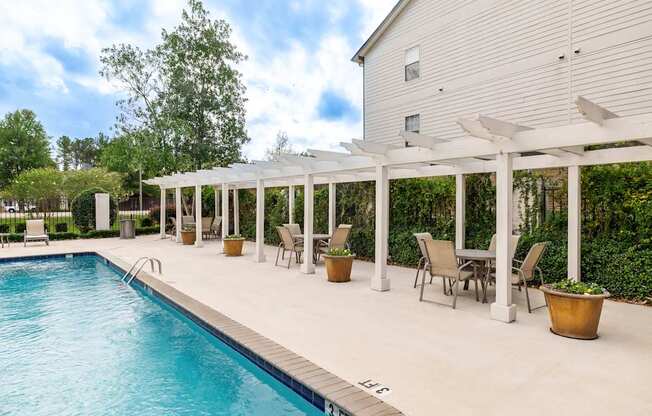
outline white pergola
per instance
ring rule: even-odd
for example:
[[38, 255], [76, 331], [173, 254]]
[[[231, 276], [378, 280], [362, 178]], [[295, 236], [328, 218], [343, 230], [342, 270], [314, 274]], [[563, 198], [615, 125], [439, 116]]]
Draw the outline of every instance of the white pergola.
[[[329, 232], [335, 227], [335, 188], [337, 183], [364, 181], [376, 181], [375, 269], [371, 281], [372, 290], [385, 291], [390, 290], [390, 278], [387, 274], [389, 219], [389, 180], [393, 179], [452, 175], [456, 176], [456, 248], [464, 248], [465, 232], [465, 174], [496, 172], [496, 300], [491, 306], [491, 318], [506, 322], [515, 321], [516, 307], [512, 302], [511, 269], [509, 243], [512, 232], [512, 179], [514, 170], [568, 167], [568, 276], [580, 280], [581, 209], [580, 166], [652, 160], [652, 114], [622, 117], [580, 96], [576, 102], [579, 111], [585, 118], [584, 122], [565, 126], [535, 129], [480, 115], [473, 118], [458, 119], [458, 124], [468, 134], [461, 139], [447, 140], [409, 132], [400, 132], [405, 144], [401, 146], [355, 140], [340, 144], [348, 153], [309, 149], [310, 157], [282, 154], [273, 161], [256, 161], [246, 164], [237, 163], [228, 167], [175, 174], [144, 181], [161, 187], [161, 205], [165, 206], [166, 190], [175, 188], [177, 217], [181, 217], [181, 187], [194, 187], [198, 196], [203, 185], [215, 187], [217, 212], [218, 189], [221, 189], [222, 232], [226, 235], [229, 229], [229, 190], [256, 188], [256, 261], [264, 263], [264, 187], [289, 187], [290, 222], [293, 222], [294, 186], [304, 185], [304, 249], [306, 253], [312, 252], [313, 238], [314, 184], [329, 184]], [[631, 140], [631, 146], [587, 151], [586, 146], [607, 144]], [[301, 268], [303, 273], [310, 274], [315, 271], [312, 256], [306, 256]], [[237, 191], [234, 195], [234, 229], [239, 232], [239, 216]], [[161, 237], [165, 238], [165, 210], [161, 209]], [[196, 246], [202, 247], [201, 227], [197, 227]], [[195, 198], [197, 212], [201, 213], [201, 198]]]

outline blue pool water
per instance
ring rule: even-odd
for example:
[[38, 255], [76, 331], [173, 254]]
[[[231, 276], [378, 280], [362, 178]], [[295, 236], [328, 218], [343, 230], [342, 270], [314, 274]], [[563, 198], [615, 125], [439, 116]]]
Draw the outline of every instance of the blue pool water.
[[96, 255], [70, 258], [58, 258], [0, 263], [0, 415], [248, 415], [319, 415], [320, 411], [278, 381], [169, 306], [120, 282], [120, 275]]

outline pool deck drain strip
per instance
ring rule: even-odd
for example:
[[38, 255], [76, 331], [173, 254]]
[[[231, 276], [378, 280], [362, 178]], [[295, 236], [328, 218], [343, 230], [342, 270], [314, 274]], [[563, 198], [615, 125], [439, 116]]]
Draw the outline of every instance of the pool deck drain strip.
[[[142, 270], [132, 282], [139, 285], [176, 309], [243, 355], [321, 410], [325, 412], [326, 402], [332, 403], [352, 416], [396, 416], [404, 414], [388, 404], [353, 385], [271, 340], [187, 295]], [[98, 252], [109, 264], [124, 272], [130, 267], [120, 259], [106, 253]], [[336, 412], [332, 414], [339, 416], [344, 414]]]

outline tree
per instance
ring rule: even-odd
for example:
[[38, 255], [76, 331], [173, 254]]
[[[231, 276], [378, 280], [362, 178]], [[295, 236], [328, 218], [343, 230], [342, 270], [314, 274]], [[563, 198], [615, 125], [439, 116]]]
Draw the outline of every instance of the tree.
[[99, 146], [95, 139], [91, 137], [80, 139], [76, 139], [72, 142], [70, 147], [73, 165], [75, 169], [95, 167], [96, 166], [100, 151]]
[[62, 171], [67, 171], [71, 168], [73, 163], [72, 146], [72, 140], [67, 136], [61, 136], [57, 141], [57, 161], [59, 164]]
[[121, 111], [116, 123], [120, 136], [128, 135], [132, 148], [139, 149], [137, 165], [144, 166], [149, 158], [161, 157], [165, 164], [161, 173], [229, 165], [242, 159], [241, 148], [249, 139], [245, 130], [244, 88], [240, 74], [235, 67], [245, 58], [230, 41], [231, 28], [224, 20], [211, 20], [200, 0], [188, 0], [188, 8], [182, 12], [182, 21], [172, 32], [162, 31], [162, 43], [149, 50], [142, 50], [136, 46], [122, 44], [103, 49], [101, 59], [102, 64], [101, 75], [110, 81], [117, 81], [128, 95], [117, 103]]
[[58, 199], [61, 194], [62, 175], [59, 171], [53, 168], [37, 168], [31, 170], [25, 171], [19, 174], [10, 185], [6, 187], [2, 194], [3, 197], [20, 201], [39, 202], [46, 200]]
[[296, 154], [289, 140], [287, 133], [283, 131], [278, 131], [275, 141], [272, 147], [267, 149], [265, 152], [265, 158], [268, 160], [274, 160], [278, 156], [283, 153], [288, 154]]
[[55, 165], [50, 156], [49, 142], [43, 125], [38, 121], [34, 112], [25, 109], [9, 113], [0, 122], [0, 164], [0, 189], [6, 186], [22, 172], [36, 168], [51, 167]]
[[114, 172], [110, 172], [103, 168], [89, 168], [91, 169], [74, 170], [62, 173], [61, 190], [61, 196], [65, 197], [68, 201], [71, 201], [84, 191], [93, 188], [100, 188], [114, 197], [119, 200], [125, 197], [126, 193], [122, 186], [122, 176], [118, 173]]

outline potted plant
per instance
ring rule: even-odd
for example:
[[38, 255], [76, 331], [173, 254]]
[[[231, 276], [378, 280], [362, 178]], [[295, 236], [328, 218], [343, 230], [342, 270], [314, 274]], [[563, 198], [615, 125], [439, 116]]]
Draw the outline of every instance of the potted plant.
[[551, 331], [558, 335], [579, 339], [594, 339], [598, 337], [597, 331], [604, 299], [611, 296], [606, 290], [594, 283], [585, 283], [567, 279], [556, 283], [542, 285], [541, 289], [544, 293], [548, 307], [551, 324]]
[[238, 234], [233, 235], [228, 235], [224, 238], [223, 242], [224, 246], [224, 254], [228, 256], [241, 256], [242, 254], [243, 245], [245, 238]]
[[195, 243], [196, 235], [196, 230], [194, 225], [184, 225], [182, 228], [181, 233], [182, 241], [183, 245], [192, 245]]
[[350, 281], [351, 270], [354, 256], [349, 249], [332, 248], [323, 256], [325, 263], [327, 273], [328, 281], [337, 283]]

